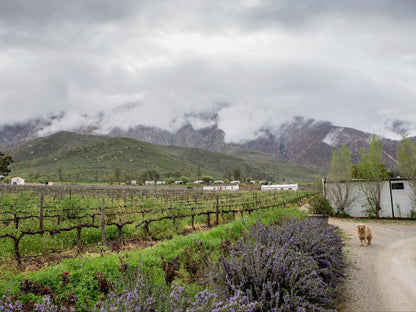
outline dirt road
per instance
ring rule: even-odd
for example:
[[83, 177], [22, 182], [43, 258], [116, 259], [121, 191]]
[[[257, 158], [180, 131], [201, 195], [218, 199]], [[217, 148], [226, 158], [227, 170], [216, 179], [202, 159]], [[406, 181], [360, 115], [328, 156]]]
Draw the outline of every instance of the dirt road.
[[371, 227], [373, 234], [373, 245], [361, 248], [356, 232], [359, 221], [351, 220], [330, 219], [328, 223], [340, 227], [347, 235], [346, 250], [350, 264], [346, 272], [347, 277], [343, 292], [346, 298], [343, 304], [339, 308], [341, 312], [358, 311], [416, 311], [416, 222], [408, 221], [367, 221], [363, 222]]

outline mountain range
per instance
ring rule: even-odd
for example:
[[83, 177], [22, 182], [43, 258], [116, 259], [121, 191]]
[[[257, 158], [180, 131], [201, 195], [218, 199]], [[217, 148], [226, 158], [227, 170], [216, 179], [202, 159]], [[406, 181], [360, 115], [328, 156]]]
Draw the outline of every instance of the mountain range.
[[[190, 124], [185, 125], [173, 133], [159, 128], [140, 125], [128, 129], [114, 128], [103, 135], [110, 137], [124, 137], [163, 146], [193, 147], [206, 150], [219, 152], [238, 157], [245, 151], [253, 151], [273, 156], [282, 161], [322, 171], [327, 171], [333, 150], [338, 148], [344, 143], [351, 147], [354, 163], [359, 159], [360, 150], [368, 146], [369, 139], [372, 134], [349, 128], [336, 126], [329, 122], [296, 117], [274, 129], [265, 128], [260, 131], [255, 139], [245, 140], [235, 143], [226, 142], [226, 133], [215, 124], [197, 130]], [[48, 133], [48, 128], [51, 124], [56, 122], [59, 117], [49, 117], [36, 119], [16, 125], [9, 125], [0, 127], [0, 150], [7, 151], [15, 149], [23, 144]], [[394, 169], [396, 162], [396, 153], [398, 141], [385, 138], [382, 138], [383, 147], [383, 160], [389, 169]], [[75, 133], [88, 135], [95, 134], [97, 128], [93, 124], [77, 129], [68, 129]]]

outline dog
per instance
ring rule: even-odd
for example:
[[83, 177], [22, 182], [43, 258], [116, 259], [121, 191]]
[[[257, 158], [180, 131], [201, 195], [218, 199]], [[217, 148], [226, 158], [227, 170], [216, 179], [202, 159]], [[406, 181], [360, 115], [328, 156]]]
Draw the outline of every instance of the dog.
[[357, 227], [358, 236], [360, 240], [360, 246], [371, 245], [371, 241], [373, 237], [371, 229], [367, 226], [363, 224], [358, 224]]

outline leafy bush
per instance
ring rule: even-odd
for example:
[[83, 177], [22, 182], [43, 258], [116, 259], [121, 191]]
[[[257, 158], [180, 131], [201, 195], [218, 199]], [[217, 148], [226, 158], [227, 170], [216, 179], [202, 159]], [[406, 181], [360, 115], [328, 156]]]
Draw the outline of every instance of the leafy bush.
[[316, 214], [333, 215], [334, 211], [329, 201], [329, 200], [322, 196], [313, 196], [309, 202], [310, 208], [310, 212], [314, 214]]
[[219, 298], [229, 298], [240, 292], [247, 295], [251, 303], [256, 303], [257, 311], [326, 311], [334, 308], [335, 290], [341, 277], [344, 264], [342, 253], [342, 244], [333, 227], [322, 226], [319, 222], [310, 220], [289, 222], [280, 227], [257, 224], [249, 229], [248, 234], [229, 250], [229, 257], [222, 256], [211, 277]]

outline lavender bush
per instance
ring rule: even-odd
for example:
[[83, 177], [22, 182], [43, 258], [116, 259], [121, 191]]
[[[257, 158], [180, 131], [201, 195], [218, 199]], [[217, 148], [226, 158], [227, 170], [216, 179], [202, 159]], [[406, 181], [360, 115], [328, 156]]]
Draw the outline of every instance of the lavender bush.
[[342, 253], [342, 243], [334, 228], [323, 226], [318, 222], [310, 220], [303, 221], [293, 221], [278, 227], [270, 225], [257, 224], [248, 230], [248, 234], [230, 249], [228, 257], [223, 256], [212, 276], [212, 281], [217, 291], [218, 298], [228, 298], [238, 291], [246, 295], [250, 301], [257, 303], [257, 311], [326, 311], [334, 309], [335, 287], [341, 278], [344, 265]]

